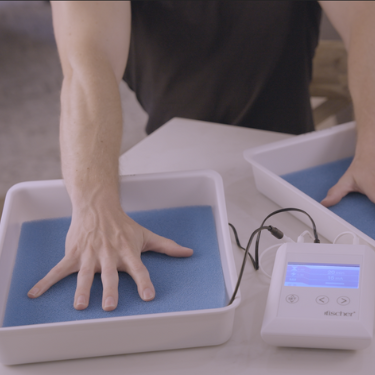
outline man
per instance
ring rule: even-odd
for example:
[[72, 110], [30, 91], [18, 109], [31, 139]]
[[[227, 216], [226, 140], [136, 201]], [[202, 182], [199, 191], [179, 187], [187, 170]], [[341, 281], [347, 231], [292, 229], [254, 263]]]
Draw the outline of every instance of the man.
[[[118, 86], [124, 74], [131, 40], [131, 17], [134, 24], [130, 59], [125, 76], [150, 115], [148, 131], [152, 131], [170, 116], [184, 114], [188, 117], [298, 133], [312, 129], [311, 115], [304, 107], [309, 93], [302, 89], [302, 99], [282, 84], [292, 80], [297, 86], [302, 79], [306, 88], [310, 63], [298, 52], [306, 47], [297, 37], [309, 44], [305, 56], [309, 56], [316, 41], [311, 30], [318, 18], [317, 3], [312, 2], [135, 2], [132, 10], [129, 2], [60, 2], [52, 3], [54, 28], [64, 76], [61, 97], [61, 128], [60, 135], [63, 175], [73, 206], [72, 223], [66, 239], [66, 254], [62, 261], [31, 289], [28, 295], [32, 298], [38, 297], [54, 284], [69, 274], [78, 271], [77, 286], [73, 305], [77, 309], [87, 308], [94, 273], [101, 272], [103, 287], [103, 309], [109, 311], [116, 308], [118, 299], [118, 270], [129, 273], [136, 282], [140, 297], [146, 301], [153, 300], [155, 292], [147, 270], [140, 260], [141, 252], [151, 250], [174, 256], [190, 256], [193, 251], [154, 234], [132, 221], [121, 209], [118, 188], [118, 163], [122, 126], [121, 106]], [[322, 204], [328, 206], [338, 203], [349, 191], [363, 192], [375, 203], [375, 107], [372, 102], [375, 97], [375, 2], [341, 2], [335, 1], [320, 3], [345, 42], [349, 56], [349, 82], [356, 115], [358, 139], [355, 157], [350, 167], [340, 180], [328, 193]], [[248, 23], [250, 29], [259, 19], [248, 46], [258, 45], [258, 51], [268, 50], [272, 55], [254, 65], [253, 69], [261, 68], [252, 84], [241, 85], [241, 78], [253, 60], [246, 53], [237, 25], [247, 30], [243, 15], [251, 17], [251, 12], [234, 12], [236, 7], [265, 6], [262, 17], [255, 16]], [[194, 32], [195, 28], [204, 27], [202, 6], [219, 20], [233, 19], [222, 30], [219, 22], [207, 20], [210, 50], [199, 46], [208, 37]], [[296, 54], [307, 67], [303, 77], [293, 81], [293, 75], [286, 75], [284, 71], [299, 73], [300, 66], [291, 58], [292, 69], [288, 69], [287, 53]], [[147, 42], [147, 37], [157, 37], [147, 45], [145, 58], [153, 59], [150, 64], [140, 58], [142, 45], [136, 44], [137, 39]], [[226, 51], [232, 51], [233, 45], [238, 47], [229, 60], [221, 59], [230, 69], [221, 71], [222, 63], [217, 64], [216, 56], [225, 56]], [[272, 118], [266, 108], [272, 108], [283, 123], [281, 128], [272, 128]], [[294, 27], [284, 27], [284, 22], [298, 24], [301, 14], [306, 25], [294, 33]], [[142, 34], [154, 21], [159, 25], [161, 33]], [[275, 87], [284, 87], [284, 94], [292, 93], [290, 99], [282, 105], [277, 103], [285, 96], [279, 94]], [[187, 61], [173, 61], [174, 57], [187, 49]], [[168, 80], [158, 79], [155, 62], [165, 73]], [[206, 95], [217, 98], [219, 104], [203, 102]], [[291, 110], [284, 115], [285, 105], [295, 106], [295, 113]], [[159, 46], [170, 52], [171, 58], [164, 54], [160, 55]], [[175, 27], [181, 40], [173, 42]], [[229, 83], [236, 79], [236, 87], [220, 85]], [[290, 40], [298, 44], [298, 48], [290, 48]], [[225, 81], [225, 74], [231, 74], [231, 80]], [[252, 97], [244, 98], [247, 88]], [[185, 90], [182, 95], [177, 83]], [[274, 47], [268, 49], [265, 40]], [[239, 107], [233, 97], [243, 104]], [[176, 9], [178, 3], [186, 7]], [[272, 64], [280, 56], [286, 57]], [[166, 18], [159, 19], [161, 11]], [[210, 78], [209, 84], [205, 84], [206, 77]], [[162, 106], [165, 112], [157, 113]], [[314, 7], [311, 14], [307, 7]], [[248, 58], [244, 65], [242, 58]], [[185, 96], [190, 99], [183, 103]]]

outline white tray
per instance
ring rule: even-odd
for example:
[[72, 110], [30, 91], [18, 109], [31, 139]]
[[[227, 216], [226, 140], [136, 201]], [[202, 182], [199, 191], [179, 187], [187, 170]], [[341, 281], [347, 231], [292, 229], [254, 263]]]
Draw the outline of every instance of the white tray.
[[[266, 196], [282, 207], [296, 207], [307, 211], [313, 218], [316, 223], [319, 233], [331, 242], [341, 233], [345, 231], [351, 231], [359, 237], [361, 244], [367, 244], [375, 249], [375, 241], [371, 238], [290, 184], [279, 176], [353, 156], [355, 151], [356, 139], [355, 123], [351, 122], [328, 129], [301, 135], [285, 140], [245, 151], [244, 156], [247, 161], [251, 163], [256, 184], [258, 190]], [[291, 213], [309, 226], [312, 225], [304, 214]]]
[[[16, 364], [140, 352], [173, 349], [222, 344], [231, 337], [235, 310], [241, 301], [238, 294], [233, 304], [222, 308], [183, 312], [154, 314], [64, 322], [0, 328], [0, 361], [4, 364]], [[127, 191], [121, 198], [123, 210], [130, 211], [158, 209], [182, 206], [210, 205], [213, 210], [227, 295], [231, 297], [237, 279], [228, 228], [223, 186], [221, 176], [213, 170], [129, 176], [121, 176], [121, 191]], [[0, 317], [3, 322], [10, 284], [18, 246], [18, 242], [22, 223], [26, 221], [56, 218], [71, 215], [71, 204], [63, 182], [59, 179], [54, 181], [26, 182], [12, 186], [6, 197], [0, 228]]]

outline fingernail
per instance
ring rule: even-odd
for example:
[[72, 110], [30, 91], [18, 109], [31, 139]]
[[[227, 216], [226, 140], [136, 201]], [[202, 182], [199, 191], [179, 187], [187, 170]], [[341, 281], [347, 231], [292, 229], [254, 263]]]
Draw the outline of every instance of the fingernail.
[[76, 303], [76, 307], [85, 307], [87, 303], [86, 301], [86, 297], [84, 295], [80, 295], [77, 299]]
[[154, 297], [154, 291], [152, 289], [148, 288], [146, 288], [143, 292], [143, 299], [147, 301], [153, 299]]
[[33, 288], [28, 292], [28, 296], [31, 297], [35, 297], [37, 296], [39, 292], [39, 288]]
[[111, 297], [107, 297], [105, 301], [104, 307], [105, 309], [110, 308], [111, 308], [115, 307], [115, 303], [114, 298], [110, 296]]

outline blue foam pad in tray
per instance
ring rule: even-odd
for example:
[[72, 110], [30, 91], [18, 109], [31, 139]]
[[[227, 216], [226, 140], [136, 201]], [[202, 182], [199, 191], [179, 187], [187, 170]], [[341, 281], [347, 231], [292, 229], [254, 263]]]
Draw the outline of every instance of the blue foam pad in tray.
[[[285, 180], [315, 200], [319, 202], [324, 199], [328, 191], [341, 177], [350, 165], [352, 158], [346, 158], [337, 161], [321, 165], [281, 176]], [[345, 197], [336, 205], [328, 208], [333, 212], [358, 229], [375, 240], [375, 204], [370, 201], [365, 195], [358, 193], [350, 193]]]
[[175, 258], [152, 252], [142, 253], [142, 260], [148, 269], [156, 291], [155, 300], [148, 302], [142, 301], [138, 295], [135, 283], [128, 274], [119, 271], [119, 303], [117, 309], [111, 312], [103, 311], [101, 306], [102, 290], [100, 275], [96, 273], [91, 291], [89, 308], [78, 312], [72, 307], [76, 284], [76, 274], [71, 275], [60, 281], [38, 299], [28, 299], [27, 291], [52, 268], [64, 255], [65, 238], [70, 224], [70, 218], [63, 218], [29, 222], [25, 222], [22, 226], [17, 255], [3, 325], [3, 327], [111, 317], [217, 308], [225, 306], [226, 295], [214, 219], [211, 206], [196, 206], [128, 213], [130, 217], [143, 226], [158, 234], [174, 240], [178, 243], [194, 250], [193, 256], [186, 258]]

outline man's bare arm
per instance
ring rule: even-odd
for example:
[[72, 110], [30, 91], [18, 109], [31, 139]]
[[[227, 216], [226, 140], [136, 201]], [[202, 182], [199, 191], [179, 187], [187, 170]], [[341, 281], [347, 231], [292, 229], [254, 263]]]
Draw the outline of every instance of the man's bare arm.
[[117, 188], [117, 166], [120, 147], [122, 127], [122, 118], [120, 96], [118, 86], [125, 69], [130, 39], [130, 6], [128, 2], [69, 2], [52, 2], [54, 26], [64, 77], [61, 96], [61, 117], [60, 138], [63, 173], [71, 199], [75, 205], [80, 205], [87, 200], [86, 192], [90, 186], [95, 185], [97, 189], [108, 190], [116, 196]]
[[328, 207], [337, 203], [350, 192], [359, 192], [364, 194], [375, 203], [375, 82], [375, 2], [371, 1], [321, 1], [320, 3], [342, 38], [348, 51], [348, 63], [349, 87], [353, 102], [357, 127], [357, 141], [355, 157], [350, 167], [335, 186], [330, 189], [322, 204]]
[[38, 297], [54, 284], [71, 273], [78, 272], [77, 283], [74, 305], [76, 309], [83, 309], [88, 306], [91, 286], [95, 272], [101, 272], [103, 287], [103, 309], [108, 311], [116, 308], [118, 301], [118, 270], [128, 272], [137, 284], [139, 295], [146, 301], [154, 298], [155, 292], [147, 270], [140, 259], [141, 252], [151, 250], [161, 252], [173, 256], [190, 256], [192, 251], [153, 233], [138, 225], [123, 212], [120, 205], [118, 182], [118, 161], [122, 131], [122, 115], [119, 88], [119, 84], [125, 69], [129, 47], [131, 14], [129, 2], [85, 2], [68, 1], [52, 3], [54, 28], [64, 77], [61, 95], [60, 142], [63, 175], [73, 206], [72, 222], [67, 236], [65, 256], [50, 272], [29, 291], [28, 295], [32, 298]]

